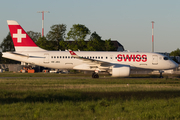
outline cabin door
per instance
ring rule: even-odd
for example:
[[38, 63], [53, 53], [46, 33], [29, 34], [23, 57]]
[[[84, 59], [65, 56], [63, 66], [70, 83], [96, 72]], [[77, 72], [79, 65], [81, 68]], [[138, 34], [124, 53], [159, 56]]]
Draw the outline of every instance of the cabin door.
[[158, 65], [158, 56], [157, 55], [153, 55], [152, 58], [152, 64], [154, 65]]

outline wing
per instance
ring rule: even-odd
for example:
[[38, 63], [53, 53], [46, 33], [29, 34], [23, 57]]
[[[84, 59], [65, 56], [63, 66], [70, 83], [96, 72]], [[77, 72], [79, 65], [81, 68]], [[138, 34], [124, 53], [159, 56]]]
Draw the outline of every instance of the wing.
[[78, 56], [76, 53], [69, 49], [70, 50], [68, 50], [73, 57], [77, 59], [81, 59], [83, 62], [84, 63], [88, 64], [90, 67], [91, 68], [95, 68], [100, 70], [101, 71], [107, 71], [105, 70], [109, 69], [110, 66], [112, 66], [112, 64], [108, 62], [106, 62], [99, 60], [91, 59]]

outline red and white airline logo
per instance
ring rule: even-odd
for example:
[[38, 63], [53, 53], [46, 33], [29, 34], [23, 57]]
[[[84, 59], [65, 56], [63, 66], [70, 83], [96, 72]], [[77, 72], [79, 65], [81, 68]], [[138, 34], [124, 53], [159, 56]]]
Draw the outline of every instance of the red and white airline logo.
[[18, 47], [26, 47], [24, 46], [33, 47], [37, 47], [37, 46], [34, 42], [23, 29], [21, 26], [16, 23], [12, 24], [8, 24], [9, 29], [13, 40], [14, 46], [16, 47], [20, 46]]
[[131, 55], [125, 54], [127, 55], [122, 54], [118, 54], [117, 57], [117, 61], [122, 62], [122, 61], [126, 62], [127, 61], [132, 62], [130, 61], [135, 62], [142, 62], [140, 61], [145, 62], [147, 61], [147, 55], [143, 54], [144, 55], [136, 54], [138, 55], [132, 54]]
[[70, 51], [71, 56], [72, 55], [77, 55], [72, 51]]
[[13, 38], [17, 38], [17, 43], [21, 43], [22, 42], [22, 38], [26, 38], [26, 34], [23, 34], [21, 29], [17, 29], [17, 34], [13, 34]]

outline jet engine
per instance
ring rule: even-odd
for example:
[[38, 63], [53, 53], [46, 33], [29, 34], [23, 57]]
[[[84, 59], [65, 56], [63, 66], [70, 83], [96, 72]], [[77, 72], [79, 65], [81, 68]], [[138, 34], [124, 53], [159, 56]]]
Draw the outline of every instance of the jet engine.
[[119, 67], [114, 66], [112, 69], [112, 73], [111, 71], [112, 77], [126, 77], [130, 75], [130, 66], [117, 66]]

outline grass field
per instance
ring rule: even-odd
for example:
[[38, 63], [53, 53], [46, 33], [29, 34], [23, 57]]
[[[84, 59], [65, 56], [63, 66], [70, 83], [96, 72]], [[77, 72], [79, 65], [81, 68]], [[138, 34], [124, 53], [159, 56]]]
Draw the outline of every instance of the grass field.
[[33, 74], [7, 73], [0, 73], [0, 120], [16, 119], [19, 120], [27, 119], [32, 120], [102, 120], [155, 120], [176, 120], [180, 119], [180, 77], [176, 75], [166, 76], [161, 79], [154, 75], [133, 75], [128, 78], [112, 78], [109, 76], [100, 75], [100, 79], [92, 79], [91, 75], [77, 74], [49, 74], [37, 73]]

